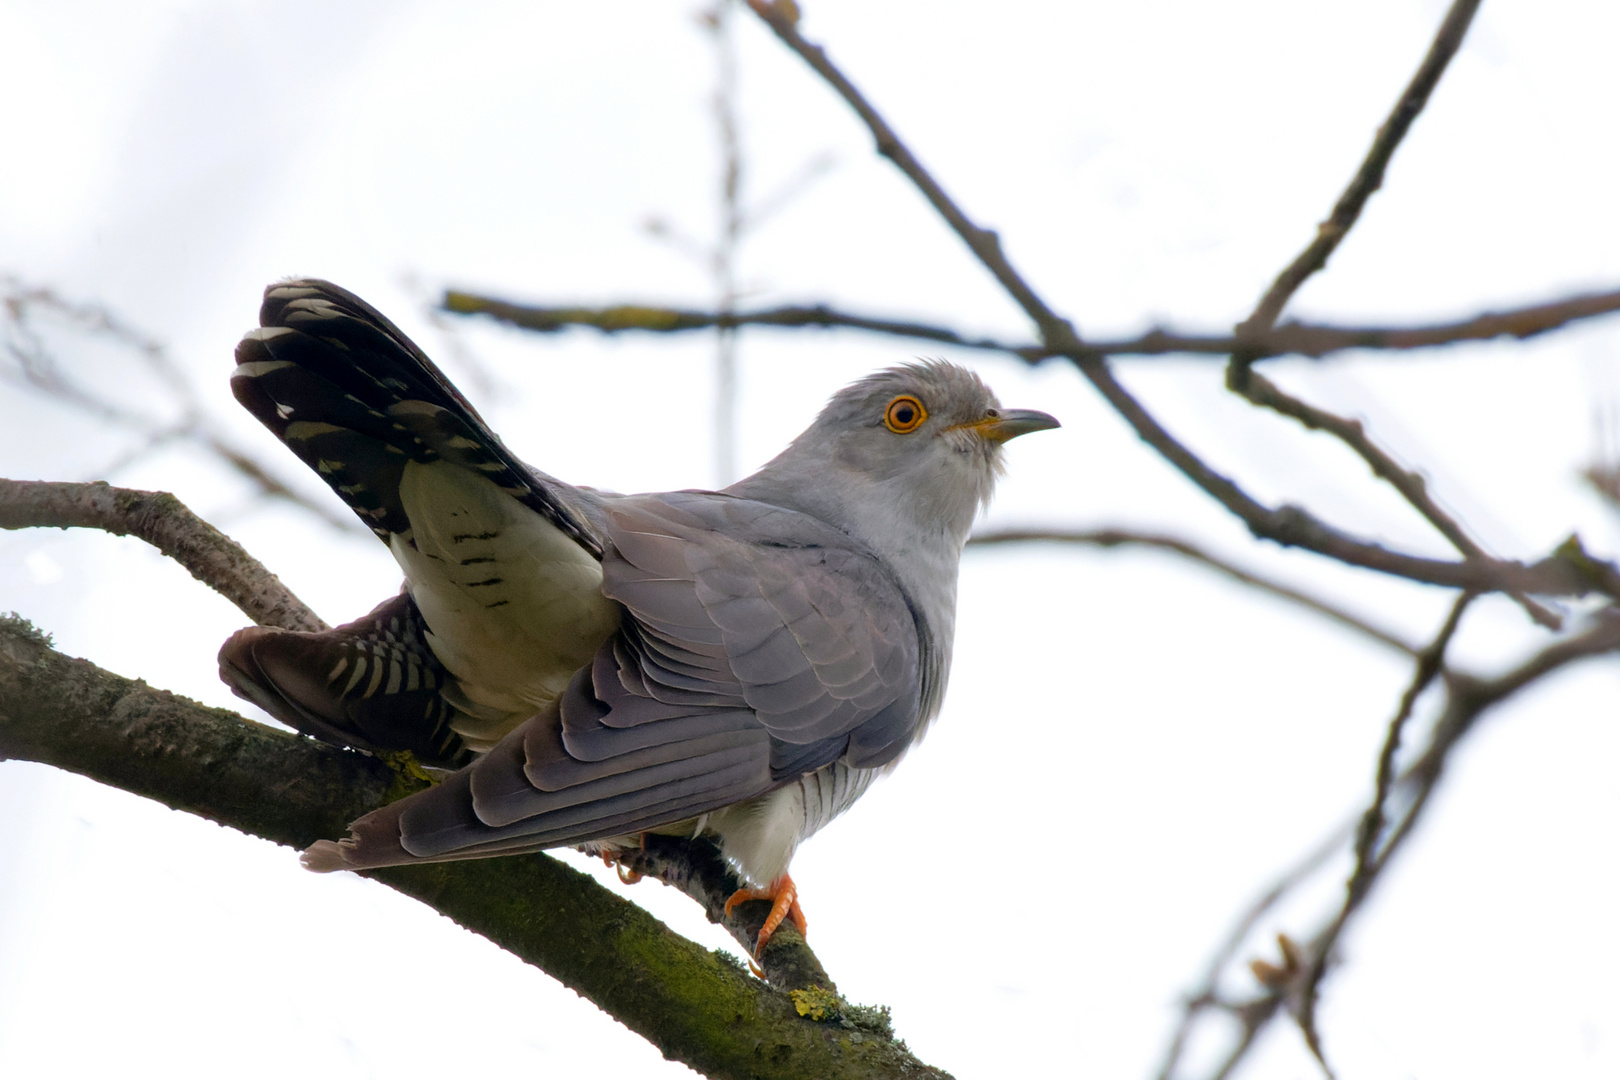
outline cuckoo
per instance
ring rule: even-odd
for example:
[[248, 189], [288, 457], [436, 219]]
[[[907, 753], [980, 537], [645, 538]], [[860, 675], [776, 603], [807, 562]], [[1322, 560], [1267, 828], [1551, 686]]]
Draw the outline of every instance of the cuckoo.
[[959, 559], [973, 521], [992, 496], [1006, 440], [1059, 425], [1045, 412], [1005, 409], [974, 373], [941, 360], [878, 371], [835, 394], [805, 432], [754, 474], [724, 489], [623, 495], [570, 485], [521, 463], [424, 353], [384, 316], [345, 289], [309, 278], [267, 288], [260, 323], [236, 348], [235, 397], [334, 489], [389, 548], [406, 576], [404, 590], [355, 622], [318, 634], [254, 626], [231, 637], [220, 651], [220, 674], [235, 692], [305, 734], [366, 751], [405, 751], [448, 771], [441, 783], [357, 819], [348, 838], [315, 843], [302, 858], [315, 871], [483, 857], [575, 845], [611, 859], [649, 832], [711, 837], [748, 884], [731, 899], [770, 898], [774, 902], [759, 948], [786, 916], [804, 923], [788, 867], [798, 844], [844, 811], [918, 739], [939, 710], [950, 668]]

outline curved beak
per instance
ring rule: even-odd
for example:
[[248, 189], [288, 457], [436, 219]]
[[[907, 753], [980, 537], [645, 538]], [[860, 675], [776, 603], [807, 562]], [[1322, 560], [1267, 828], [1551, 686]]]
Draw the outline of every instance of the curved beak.
[[979, 421], [958, 426], [973, 431], [985, 440], [999, 444], [1021, 435], [1037, 431], [1060, 428], [1059, 421], [1047, 413], [1035, 410], [1002, 409], [994, 411]]

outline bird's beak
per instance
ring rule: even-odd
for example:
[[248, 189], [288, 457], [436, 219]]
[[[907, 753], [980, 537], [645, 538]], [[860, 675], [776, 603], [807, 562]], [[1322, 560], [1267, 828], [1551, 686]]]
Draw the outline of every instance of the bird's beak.
[[1061, 426], [1058, 420], [1046, 413], [1034, 410], [995, 410], [979, 421], [958, 425], [958, 427], [972, 431], [988, 441], [999, 444], [1021, 435], [1037, 431], [1057, 428]]

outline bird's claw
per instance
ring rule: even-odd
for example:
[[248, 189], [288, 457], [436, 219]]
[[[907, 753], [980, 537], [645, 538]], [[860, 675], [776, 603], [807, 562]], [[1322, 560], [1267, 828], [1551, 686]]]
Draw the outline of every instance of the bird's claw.
[[[807, 921], [798, 900], [796, 885], [789, 874], [782, 874], [766, 888], [743, 888], [736, 891], [725, 901], [724, 914], [729, 917], [734, 907], [741, 903], [753, 900], [770, 900], [773, 906], [758, 935], [753, 955], [756, 959], [762, 956], [764, 948], [784, 920], [790, 918], [802, 934], [807, 933]], [[761, 974], [756, 968], [755, 975]]]
[[615, 870], [621, 883], [627, 885], [633, 885], [642, 880], [645, 875], [638, 871], [628, 867], [622, 862], [619, 855], [608, 849], [604, 849], [598, 853], [605, 865]]

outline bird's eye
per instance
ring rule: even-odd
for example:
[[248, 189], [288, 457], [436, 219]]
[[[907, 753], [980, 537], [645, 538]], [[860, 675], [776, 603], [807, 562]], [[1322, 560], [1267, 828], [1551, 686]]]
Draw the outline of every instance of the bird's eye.
[[887, 407], [883, 420], [889, 430], [898, 434], [905, 434], [915, 430], [927, 419], [927, 413], [922, 404], [918, 399], [909, 395], [902, 395], [892, 400]]

